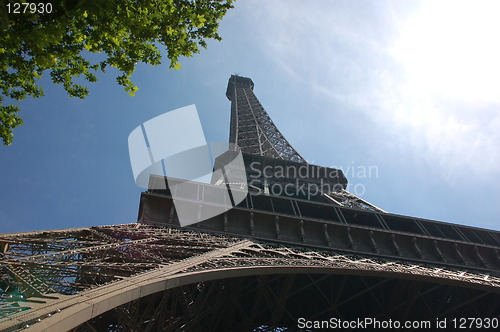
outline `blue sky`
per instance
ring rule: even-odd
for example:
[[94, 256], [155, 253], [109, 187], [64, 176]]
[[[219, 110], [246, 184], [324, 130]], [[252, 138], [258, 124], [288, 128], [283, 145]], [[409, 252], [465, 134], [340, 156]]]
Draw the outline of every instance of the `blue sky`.
[[493, 14], [499, 9], [496, 1], [313, 1], [239, 1], [224, 18], [219, 31], [223, 42], [209, 42], [209, 48], [192, 58], [183, 59], [181, 71], [168, 70], [168, 65], [153, 67], [139, 65], [133, 79], [140, 89], [132, 98], [115, 83], [116, 73], [109, 71], [90, 86], [90, 96], [83, 100], [69, 98], [60, 86], [53, 85], [44, 77], [45, 98], [20, 102], [25, 125], [15, 130], [14, 145], [0, 148], [0, 233], [126, 223], [136, 221], [141, 189], [134, 183], [128, 154], [127, 139], [130, 132], [143, 122], [170, 110], [196, 103], [208, 141], [228, 140], [230, 104], [225, 95], [228, 77], [235, 73], [252, 78], [255, 84], [255, 92], [277, 126], [293, 146], [311, 163], [343, 168], [350, 182], [350, 190], [389, 212], [499, 230], [500, 103], [500, 49], [495, 35], [500, 27]]

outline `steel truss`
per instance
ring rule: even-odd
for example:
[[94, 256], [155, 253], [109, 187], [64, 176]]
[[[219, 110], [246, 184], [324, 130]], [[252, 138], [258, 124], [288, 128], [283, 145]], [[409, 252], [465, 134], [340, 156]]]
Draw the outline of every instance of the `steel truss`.
[[264, 156], [304, 163], [307, 161], [296, 151], [284, 137], [275, 125], [253, 92], [253, 82], [248, 78], [232, 75], [229, 81], [227, 92], [227, 96], [231, 101], [231, 115], [230, 142], [238, 145], [244, 153]]
[[338, 251], [282, 244], [169, 227], [159, 227], [141, 224], [127, 224], [68, 230], [1, 235], [0, 240], [9, 247], [2, 257], [2, 287], [6, 294], [2, 298], [0, 328], [6, 332], [24, 328], [28, 331], [63, 330], [156, 331], [159, 325], [164, 330], [195, 330], [212, 325], [214, 330], [258, 330], [285, 327], [293, 330], [299, 317], [314, 319], [333, 317], [344, 319], [371, 317], [406, 317], [410, 319], [453, 317], [466, 313], [483, 317], [500, 314], [500, 278], [494, 275], [471, 271], [443, 268], [430, 264], [410, 264], [403, 261], [383, 259]]
[[332, 192], [325, 194], [325, 198], [326, 197], [334, 202], [340, 206], [370, 211], [385, 212], [385, 211], [374, 205], [349, 192], [343, 189], [341, 190]]
[[[268, 157], [300, 163], [307, 164], [306, 160], [294, 149], [277, 128], [253, 92], [254, 82], [248, 78], [232, 75], [229, 81], [226, 94], [231, 103], [231, 111], [230, 142], [238, 145], [243, 153]], [[371, 211], [384, 212], [383, 210], [347, 191], [343, 189], [333, 191], [326, 193], [328, 198], [335, 204], [348, 207]]]

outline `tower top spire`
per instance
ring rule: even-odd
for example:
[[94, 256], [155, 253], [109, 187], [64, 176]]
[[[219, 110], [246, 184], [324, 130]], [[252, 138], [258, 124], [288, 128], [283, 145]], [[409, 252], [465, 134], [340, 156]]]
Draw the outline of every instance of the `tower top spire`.
[[242, 88], [249, 88], [253, 90], [254, 85], [253, 81], [249, 78], [233, 74], [230, 78], [228, 84], [227, 90], [226, 91], [226, 95], [231, 102], [233, 93], [235, 87]]
[[[302, 164], [308, 167], [316, 167], [308, 164], [306, 160], [294, 149], [277, 128], [253, 92], [254, 85], [253, 81], [249, 78], [236, 75], [232, 75], [229, 79], [226, 94], [231, 103], [230, 142], [238, 145], [243, 153], [256, 156], [267, 157]], [[345, 206], [366, 210], [385, 212], [381, 209], [344, 189], [347, 184], [347, 180], [341, 171], [339, 171], [339, 179], [334, 180], [344, 184], [340, 190], [340, 187], [325, 194], [329, 201], [336, 205]]]
[[306, 161], [290, 144], [284, 137], [275, 125], [253, 92], [254, 85], [253, 81], [249, 78], [236, 75], [231, 75], [227, 85], [226, 95], [231, 102], [230, 142], [238, 145], [244, 153], [269, 157], [302, 163], [306, 163]]

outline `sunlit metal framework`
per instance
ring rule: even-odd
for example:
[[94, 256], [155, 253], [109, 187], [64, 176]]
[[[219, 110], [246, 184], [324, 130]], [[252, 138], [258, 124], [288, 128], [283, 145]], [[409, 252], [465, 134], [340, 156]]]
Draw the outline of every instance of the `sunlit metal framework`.
[[253, 92], [254, 84], [250, 78], [232, 75], [229, 81], [226, 94], [231, 103], [230, 142], [238, 145], [244, 153], [264, 156], [304, 163], [307, 161], [294, 149], [277, 128]]
[[[341, 171], [307, 164], [286, 141], [281, 141], [279, 157], [266, 148], [252, 154], [252, 144], [242, 146], [245, 163], [257, 161], [262, 166], [274, 168], [303, 165], [309, 170], [306, 176], [273, 177], [257, 185], [238, 205], [222, 214], [187, 227], [180, 228], [172, 194], [164, 177], [151, 177], [151, 188], [158, 188], [154, 181], [164, 182], [166, 186], [141, 194], [138, 223], [0, 235], [0, 331], [298, 331], [300, 317], [310, 321], [352, 320], [370, 318], [377, 320], [419, 321], [423, 324], [463, 317], [492, 318], [500, 316], [500, 232], [386, 213], [344, 190], [347, 182]], [[333, 194], [281, 195], [272, 193], [272, 183], [301, 185], [326, 182], [336, 188]], [[201, 213], [205, 195], [226, 189], [214, 184], [191, 183], [190, 195], [180, 199], [191, 201]], [[258, 144], [268, 144], [279, 132], [275, 129], [255, 129], [255, 133], [265, 132]], [[230, 139], [240, 145], [244, 142], [243, 135], [236, 142], [233, 128]], [[236, 111], [233, 100], [231, 126], [235, 124]], [[228, 88], [237, 80], [250, 80], [232, 76]], [[465, 330], [474, 330], [476, 326], [468, 325]], [[316, 178], [309, 174], [324, 174]]]
[[[168, 192], [149, 192], [142, 195], [140, 223], [1, 235], [0, 240], [5, 249], [2, 259], [2, 287], [0, 328], [4, 331], [66, 331], [179, 331], [272, 331], [279, 327], [295, 330], [300, 316], [310, 320], [351, 319], [370, 317], [378, 319], [423, 320], [449, 319], [457, 317], [495, 317], [500, 313], [500, 287], [497, 232], [385, 214], [378, 222], [379, 215], [356, 215], [356, 210], [325, 205], [317, 211], [312, 203], [268, 196], [250, 196], [244, 204], [216, 218], [202, 222], [191, 228], [178, 228], [175, 210]], [[452, 232], [462, 240], [451, 240], [444, 234]], [[293, 206], [300, 212], [300, 216], [293, 213]], [[408, 225], [396, 226], [406, 220]], [[274, 209], [264, 208], [270, 203]]]
[[[230, 142], [238, 145], [242, 152], [247, 154], [273, 158], [298, 163], [307, 164], [306, 160], [297, 152], [285, 138], [275, 125], [270, 117], [253, 92], [254, 84], [250, 78], [243, 77], [233, 74], [229, 80], [226, 95], [231, 102]], [[367, 210], [385, 212], [380, 208], [347, 191], [345, 187], [326, 193], [325, 197], [333, 204]]]

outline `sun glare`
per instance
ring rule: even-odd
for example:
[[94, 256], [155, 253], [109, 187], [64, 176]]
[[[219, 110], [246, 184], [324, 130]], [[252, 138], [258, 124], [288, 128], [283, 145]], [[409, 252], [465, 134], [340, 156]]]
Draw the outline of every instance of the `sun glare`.
[[492, 102], [500, 100], [500, 46], [498, 34], [500, 30], [500, 21], [497, 16], [500, 11], [500, 1], [428, 1], [418, 13], [407, 21], [402, 23], [400, 38], [391, 49], [391, 54], [397, 58], [403, 66], [408, 84], [413, 89], [428, 93], [434, 93], [442, 97], [456, 100]]

